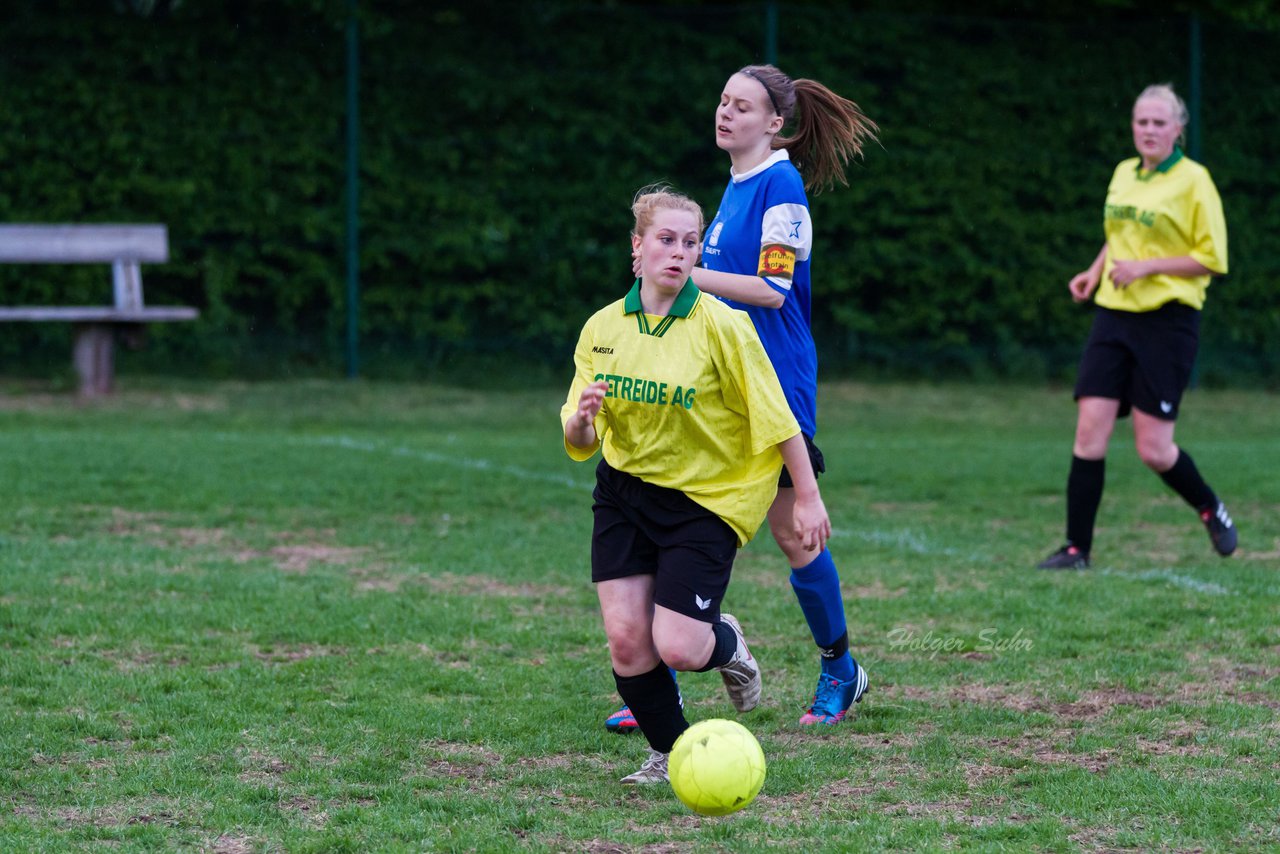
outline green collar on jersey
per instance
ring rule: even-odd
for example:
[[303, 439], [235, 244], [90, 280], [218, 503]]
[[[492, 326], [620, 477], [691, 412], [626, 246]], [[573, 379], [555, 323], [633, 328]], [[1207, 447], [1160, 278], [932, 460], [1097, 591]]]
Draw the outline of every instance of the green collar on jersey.
[[[696, 304], [701, 293], [690, 278], [685, 283], [676, 298], [668, 313], [668, 317], [688, 317]], [[641, 290], [641, 280], [637, 279], [624, 300], [624, 313], [629, 314], [643, 312], [640, 294]]]
[[1183, 149], [1179, 146], [1175, 145], [1171, 154], [1153, 170], [1147, 171], [1142, 168], [1142, 162], [1140, 157], [1136, 170], [1140, 180], [1148, 180], [1157, 173], [1166, 173], [1184, 157]]

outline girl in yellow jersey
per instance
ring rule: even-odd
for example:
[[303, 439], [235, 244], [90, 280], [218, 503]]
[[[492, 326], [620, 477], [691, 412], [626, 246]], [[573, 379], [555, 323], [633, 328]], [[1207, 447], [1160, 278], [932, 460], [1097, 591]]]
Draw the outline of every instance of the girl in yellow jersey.
[[650, 744], [649, 758], [624, 783], [665, 782], [667, 757], [677, 737], [688, 727], [671, 670], [719, 670], [734, 707], [742, 713], [756, 707], [761, 693], [760, 671], [734, 618], [719, 611], [736, 553], [759, 529], [776, 493], [780, 469], [785, 462], [796, 484], [792, 533], [811, 548], [822, 549], [831, 531], [803, 436], [749, 317], [699, 292], [689, 276], [701, 250], [702, 214], [696, 203], [666, 189], [638, 193], [633, 205], [635, 224], [632, 241], [640, 262], [640, 277], [628, 294], [594, 314], [583, 328], [575, 352], [575, 376], [561, 413], [566, 452], [580, 462], [602, 451], [593, 498], [592, 579], [597, 588], [617, 688]]
[[1227, 273], [1227, 234], [1219, 194], [1206, 168], [1186, 157], [1177, 143], [1187, 122], [1186, 106], [1170, 85], [1147, 86], [1135, 103], [1132, 115], [1133, 140], [1139, 156], [1119, 163], [1112, 177], [1104, 211], [1106, 242], [1090, 267], [1072, 278], [1068, 287], [1077, 303], [1093, 297], [1097, 305], [1093, 326], [1081, 359], [1075, 391], [1079, 411], [1067, 488], [1067, 543], [1039, 564], [1041, 569], [1081, 569], [1089, 567], [1095, 519], [1103, 491], [1107, 445], [1117, 419], [1132, 412], [1136, 448], [1141, 459], [1198, 512], [1219, 555], [1228, 556], [1237, 548], [1237, 531], [1224, 505], [1201, 476], [1190, 456], [1174, 442], [1174, 425], [1198, 349], [1200, 313], [1211, 277]]

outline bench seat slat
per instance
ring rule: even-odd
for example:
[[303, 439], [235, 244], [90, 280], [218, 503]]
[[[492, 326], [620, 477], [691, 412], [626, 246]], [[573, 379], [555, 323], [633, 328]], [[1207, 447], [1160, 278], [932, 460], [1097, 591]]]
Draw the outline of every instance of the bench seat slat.
[[168, 261], [167, 227], [162, 224], [114, 224], [92, 225], [68, 224], [2, 224], [0, 228], [0, 263], [89, 263], [128, 260], [135, 262], [163, 263]]
[[19, 306], [0, 308], [0, 321], [115, 323], [177, 322], [197, 319], [199, 314], [197, 308], [180, 306], [149, 306], [137, 309], [118, 309], [108, 306]]

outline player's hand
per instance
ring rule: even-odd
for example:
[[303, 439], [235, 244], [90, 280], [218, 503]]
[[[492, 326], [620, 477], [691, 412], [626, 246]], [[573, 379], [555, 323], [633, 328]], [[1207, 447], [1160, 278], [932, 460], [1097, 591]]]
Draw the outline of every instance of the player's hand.
[[592, 425], [596, 416], [602, 407], [608, 387], [608, 382], [604, 380], [599, 380], [588, 385], [581, 394], [576, 417], [581, 426]]
[[793, 520], [794, 532], [806, 551], [821, 552], [831, 535], [831, 526], [828, 514], [820, 495], [816, 494], [811, 498], [806, 499], [797, 496], [793, 509]]
[[1092, 276], [1090, 271], [1085, 271], [1078, 274], [1071, 279], [1068, 286], [1074, 302], [1083, 302], [1089, 299], [1098, 284], [1098, 280]]
[[579, 448], [593, 448], [598, 438], [594, 425], [594, 419], [601, 409], [608, 389], [608, 381], [601, 380], [590, 384], [581, 393], [577, 411], [565, 421], [565, 438], [572, 445]]
[[633, 262], [632, 268], [633, 270], [633, 275], [638, 278], [642, 275], [640, 254], [638, 250], [633, 250], [632, 254]]
[[1147, 262], [1140, 260], [1119, 260], [1114, 262], [1110, 277], [1116, 288], [1123, 289], [1133, 282], [1150, 274]]

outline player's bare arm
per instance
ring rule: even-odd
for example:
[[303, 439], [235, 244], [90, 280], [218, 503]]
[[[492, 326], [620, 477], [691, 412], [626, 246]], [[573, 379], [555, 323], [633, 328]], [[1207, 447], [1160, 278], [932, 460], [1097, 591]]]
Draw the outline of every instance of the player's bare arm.
[[[780, 308], [786, 298], [773, 288], [761, 277], [710, 270], [703, 267], [695, 267], [691, 274], [694, 284], [702, 291], [741, 303], [775, 309]], [[633, 275], [640, 275], [638, 254], [633, 251]]]
[[1107, 254], [1107, 248], [1105, 243], [1089, 268], [1073, 277], [1069, 283], [1069, 290], [1075, 302], [1082, 302], [1088, 300], [1100, 282], [1103, 268]]
[[692, 275], [693, 281], [700, 290], [745, 304], [775, 309], [781, 308], [785, 297], [772, 287], [761, 277], [710, 270], [705, 268], [694, 268]]
[[1161, 274], [1179, 277], [1192, 278], [1205, 275], [1213, 275], [1214, 272], [1190, 256], [1178, 256], [1174, 257], [1116, 261], [1111, 272], [1111, 279], [1117, 288], [1124, 288], [1141, 278]]

